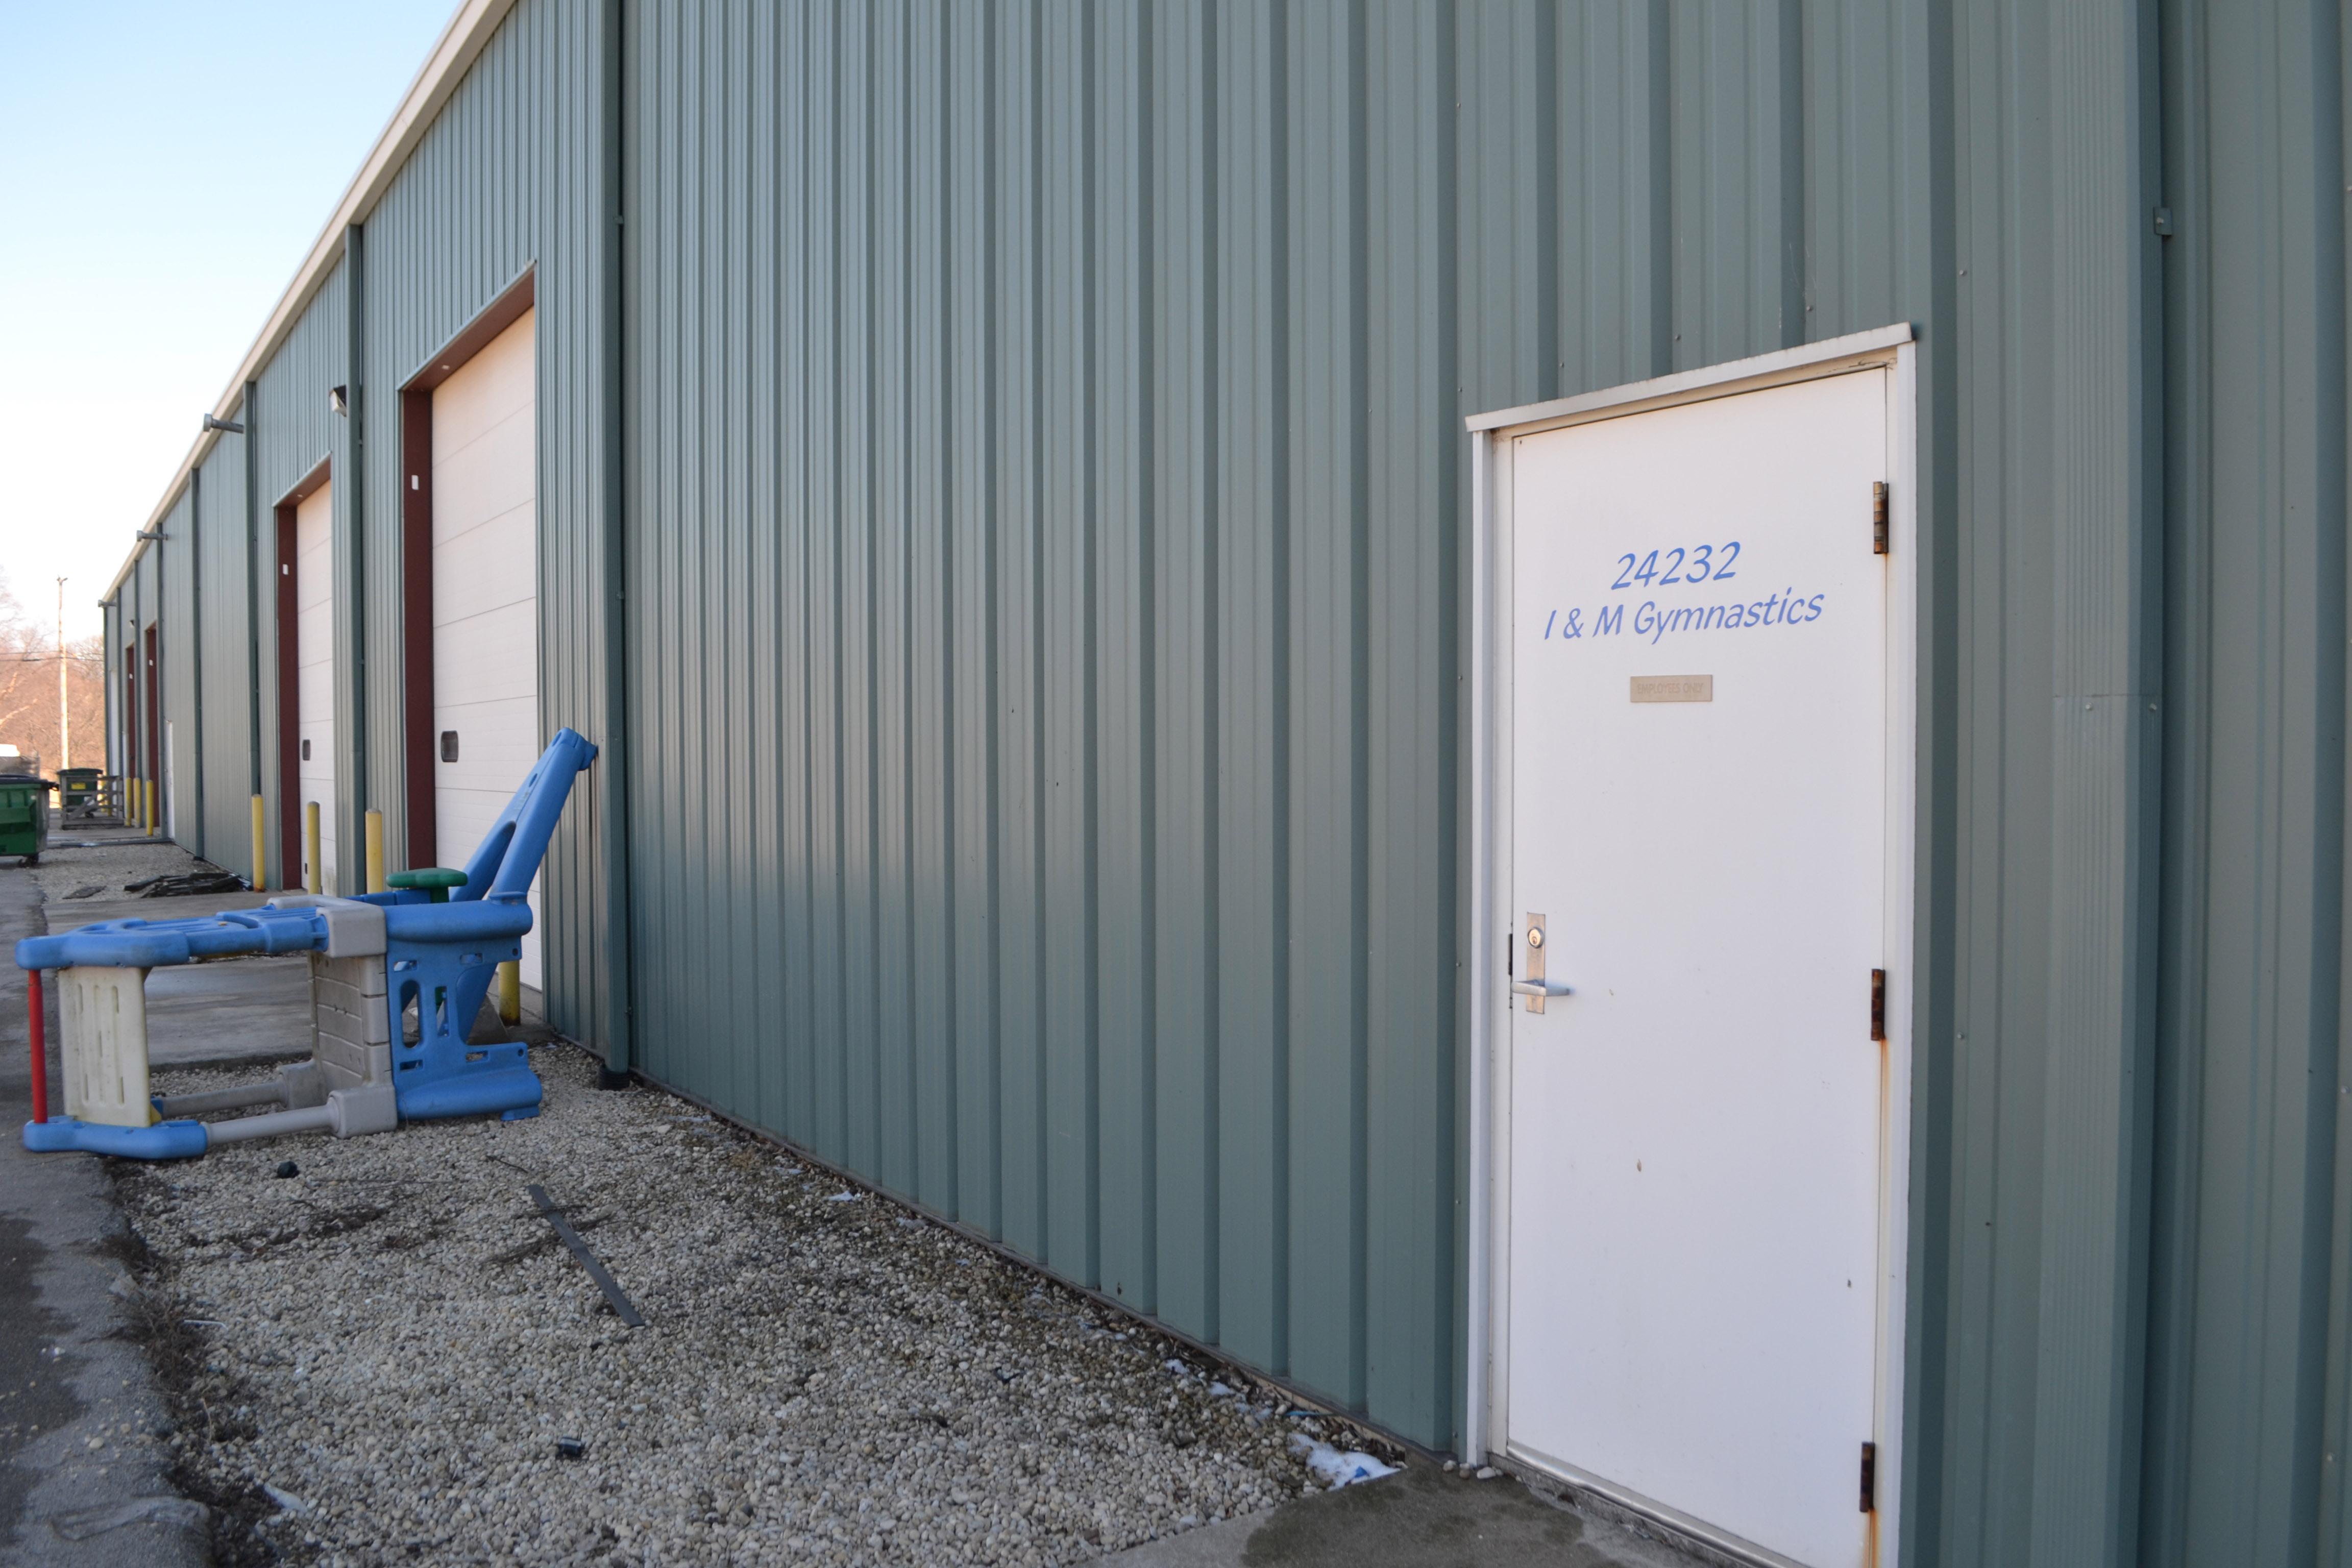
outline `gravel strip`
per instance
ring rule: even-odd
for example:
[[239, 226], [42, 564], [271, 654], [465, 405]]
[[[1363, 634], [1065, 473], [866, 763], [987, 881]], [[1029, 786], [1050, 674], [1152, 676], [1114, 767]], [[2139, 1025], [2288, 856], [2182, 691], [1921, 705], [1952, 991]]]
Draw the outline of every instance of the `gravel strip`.
[[[859, 1191], [659, 1091], [597, 1092], [586, 1054], [555, 1046], [532, 1052], [549, 1092], [544, 1114], [520, 1122], [426, 1123], [352, 1141], [301, 1139], [232, 1145], [182, 1165], [116, 1164], [126, 1209], [150, 1251], [141, 1276], [158, 1354], [178, 1396], [181, 1473], [233, 1521], [224, 1562], [1067, 1563], [1318, 1489], [1293, 1436], [1361, 1445], [1340, 1422], [1285, 1414], [1279, 1397], [888, 1201]], [[541, 1183], [649, 1322], [625, 1330], [524, 1192]], [[159, 1075], [166, 1093], [215, 1086], [246, 1075], [209, 1068]]]

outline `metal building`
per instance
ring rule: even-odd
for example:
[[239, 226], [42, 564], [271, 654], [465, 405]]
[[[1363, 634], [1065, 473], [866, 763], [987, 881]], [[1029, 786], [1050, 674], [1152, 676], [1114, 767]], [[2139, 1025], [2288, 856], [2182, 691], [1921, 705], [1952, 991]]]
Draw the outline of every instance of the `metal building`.
[[[536, 991], [558, 1029], [1302, 1390], [1438, 1450], [1504, 1457], [1623, 1498], [1754, 1560], [1986, 1565], [2352, 1563], [2343, 1458], [2352, 1422], [2352, 1118], [2346, 1117], [2346, 21], [2313, 0], [1125, 0], [466, 1], [212, 414], [106, 600], [114, 766], [157, 783], [164, 826], [209, 858], [247, 870], [251, 797], [268, 813], [261, 879], [300, 880], [299, 803], [319, 799], [327, 884], [353, 891], [362, 813], [384, 811], [395, 867], [461, 853], [467, 796], [563, 723], [603, 748], [547, 860]], [[1507, 458], [1521, 436], [1827, 374], [1887, 377], [1890, 688], [1902, 950], [1885, 955], [1886, 1234], [1869, 1417], [1834, 1456], [1850, 1542], [1784, 1551], [1676, 1491], [1535, 1451], [1496, 1395], [1506, 1300], [1494, 1196], [1527, 956], [1496, 814], [1511, 733]]]

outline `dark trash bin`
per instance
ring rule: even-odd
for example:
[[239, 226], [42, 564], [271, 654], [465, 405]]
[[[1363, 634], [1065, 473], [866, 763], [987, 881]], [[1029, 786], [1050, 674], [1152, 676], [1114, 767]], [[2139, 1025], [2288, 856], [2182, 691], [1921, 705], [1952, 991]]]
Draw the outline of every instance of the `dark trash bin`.
[[26, 866], [34, 865], [47, 844], [48, 826], [47, 795], [50, 785], [47, 780], [25, 774], [0, 774], [0, 856], [19, 856]]

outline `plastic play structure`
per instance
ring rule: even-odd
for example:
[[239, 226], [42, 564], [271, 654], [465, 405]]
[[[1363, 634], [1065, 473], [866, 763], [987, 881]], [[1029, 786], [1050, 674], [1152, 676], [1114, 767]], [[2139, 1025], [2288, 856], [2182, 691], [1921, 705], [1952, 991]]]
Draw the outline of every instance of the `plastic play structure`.
[[[14, 957], [28, 975], [34, 1120], [22, 1130], [25, 1147], [35, 1152], [81, 1151], [149, 1159], [193, 1157], [217, 1144], [299, 1132], [331, 1131], [340, 1138], [392, 1130], [404, 1121], [498, 1113], [509, 1121], [537, 1115], [543, 1091], [520, 1043], [470, 1045], [467, 1037], [500, 963], [517, 959], [532, 918], [526, 898], [577, 773], [596, 757], [596, 748], [569, 728], [561, 731], [507, 805], [464, 870], [412, 870], [387, 879], [394, 890], [347, 898], [289, 893], [257, 909], [195, 919], [114, 921], [17, 942]], [[151, 1096], [143, 984], [149, 969], [215, 957], [309, 952], [315, 1043], [310, 1061], [281, 1067], [273, 1080], [178, 1097]], [[47, 1118], [42, 971], [60, 970], [65, 1118]], [[284, 1109], [210, 1123], [195, 1115], [274, 1104]]]

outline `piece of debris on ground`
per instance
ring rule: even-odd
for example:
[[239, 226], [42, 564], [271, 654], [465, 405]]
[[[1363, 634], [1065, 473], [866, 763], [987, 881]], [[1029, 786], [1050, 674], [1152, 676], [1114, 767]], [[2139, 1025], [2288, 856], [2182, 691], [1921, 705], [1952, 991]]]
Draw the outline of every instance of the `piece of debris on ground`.
[[235, 893], [247, 890], [244, 879], [235, 874], [199, 863], [199, 869], [182, 875], [160, 875], [124, 884], [123, 892], [136, 892], [146, 898], [169, 898], [216, 893]]
[[[277, 1179], [288, 1143], [236, 1143], [184, 1164], [116, 1163], [126, 1209], [150, 1251], [141, 1279], [180, 1418], [173, 1440], [200, 1496], [253, 1504], [225, 1510], [224, 1562], [1067, 1563], [1311, 1492], [1378, 1464], [1362, 1434], [1309, 1412], [882, 1197], [841, 1204], [842, 1182], [660, 1091], [598, 1092], [593, 1057], [555, 1046], [530, 1053], [549, 1096], [537, 1120], [411, 1124], [390, 1135], [302, 1142], [297, 1177]], [[647, 1321], [626, 1330], [526, 1191], [541, 1184]], [[237, 1075], [209, 1068], [159, 1074], [163, 1093], [220, 1086]]]
[[[48, 901], [56, 904], [79, 897], [121, 897], [121, 887], [160, 876], [183, 876], [218, 870], [175, 844], [115, 839], [87, 846], [52, 842], [30, 873]], [[95, 892], [82, 892], [95, 886]]]

